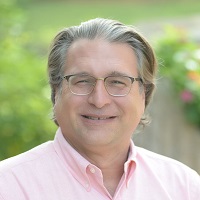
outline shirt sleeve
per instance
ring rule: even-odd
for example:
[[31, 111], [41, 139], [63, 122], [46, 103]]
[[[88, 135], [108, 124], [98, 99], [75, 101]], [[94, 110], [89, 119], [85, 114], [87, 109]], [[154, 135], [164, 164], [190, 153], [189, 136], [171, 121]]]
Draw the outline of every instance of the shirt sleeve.
[[193, 174], [189, 174], [189, 180], [190, 178], [189, 186], [190, 196], [191, 198], [189, 199], [194, 200], [200, 199], [200, 177], [198, 173], [194, 171], [193, 170]]

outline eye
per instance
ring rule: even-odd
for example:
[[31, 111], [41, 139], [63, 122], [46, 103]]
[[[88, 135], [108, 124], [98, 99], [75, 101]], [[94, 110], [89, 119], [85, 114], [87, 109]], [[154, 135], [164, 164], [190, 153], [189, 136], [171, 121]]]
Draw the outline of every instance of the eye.
[[125, 83], [121, 81], [117, 80], [112, 80], [111, 84], [118, 85], [125, 85]]
[[107, 84], [108, 86], [117, 87], [126, 87], [128, 84], [126, 80], [120, 77], [109, 77], [107, 80]]
[[90, 82], [86, 79], [82, 79], [84, 80], [77, 80], [76, 84], [86, 83]]
[[73, 82], [70, 82], [74, 85], [81, 85], [79, 86], [83, 85], [87, 85], [94, 84], [94, 80], [90, 77], [86, 76], [74, 76], [72, 80], [71, 81]]

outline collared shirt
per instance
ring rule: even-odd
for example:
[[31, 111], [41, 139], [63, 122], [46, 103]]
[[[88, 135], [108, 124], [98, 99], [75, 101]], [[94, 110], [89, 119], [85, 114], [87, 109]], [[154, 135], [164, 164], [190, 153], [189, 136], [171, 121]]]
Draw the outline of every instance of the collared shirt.
[[4, 161], [0, 162], [0, 200], [88, 200], [148, 200], [196, 200], [200, 199], [200, 177], [196, 172], [179, 162], [135, 146], [131, 140], [130, 151], [127, 161], [124, 165], [124, 173], [113, 197], [108, 192], [103, 183], [103, 176], [101, 170], [83, 157], [66, 142], [59, 128], [53, 141], [47, 142], [27, 152]]

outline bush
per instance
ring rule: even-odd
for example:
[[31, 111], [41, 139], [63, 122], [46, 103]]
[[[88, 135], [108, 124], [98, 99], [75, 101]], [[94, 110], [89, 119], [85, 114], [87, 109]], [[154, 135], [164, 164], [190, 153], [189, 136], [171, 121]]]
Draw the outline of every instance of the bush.
[[161, 38], [158, 43], [157, 52], [158, 57], [164, 61], [164, 67], [161, 67], [161, 74], [169, 78], [173, 82], [174, 89], [177, 93], [182, 105], [183, 105], [187, 119], [192, 123], [200, 127], [200, 45], [194, 41], [188, 36], [186, 31], [181, 29], [177, 29], [174, 27], [168, 27], [165, 37]]
[[16, 2], [9, 0], [2, 0], [0, 3], [0, 20], [1, 24], [0, 39], [0, 102], [1, 106], [0, 113], [0, 160], [20, 153], [27, 150], [36, 145], [42, 142], [52, 138], [52, 133], [54, 133], [55, 125], [49, 120], [48, 112], [49, 114], [51, 108], [50, 101], [47, 96], [49, 96], [49, 90], [47, 85], [45, 63], [42, 56], [38, 55], [38, 50], [32, 47], [30, 35], [24, 32], [23, 27], [23, 14], [20, 9], [16, 6]]

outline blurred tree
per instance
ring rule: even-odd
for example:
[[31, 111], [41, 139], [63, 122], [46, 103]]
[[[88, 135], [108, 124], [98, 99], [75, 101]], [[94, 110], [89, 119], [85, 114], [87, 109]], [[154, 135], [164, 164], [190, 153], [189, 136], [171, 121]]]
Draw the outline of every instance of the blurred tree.
[[43, 142], [52, 138], [56, 127], [55, 126], [48, 115], [51, 107], [49, 97], [49, 90], [45, 73], [45, 62], [42, 55], [39, 55], [39, 50], [33, 45], [29, 34], [23, 31], [24, 18], [23, 13], [17, 5], [17, 2], [13, 0], [1, 0], [0, 5], [0, 84], [0, 160], [18, 154], [31, 148]]
[[162, 37], [158, 39], [157, 56], [163, 59], [164, 63], [164, 67], [161, 67], [160, 70], [161, 74], [167, 77], [173, 84], [174, 90], [177, 94], [178, 99], [183, 107], [187, 118], [191, 123], [199, 127], [200, 127], [200, 82], [200, 44], [189, 37], [186, 30], [179, 28], [171, 26], [166, 26], [166, 33]]

